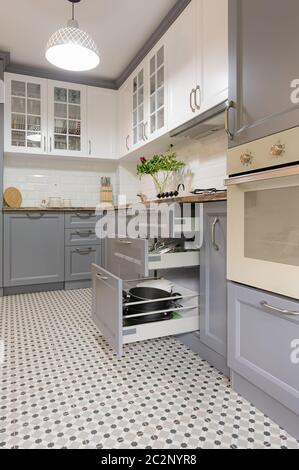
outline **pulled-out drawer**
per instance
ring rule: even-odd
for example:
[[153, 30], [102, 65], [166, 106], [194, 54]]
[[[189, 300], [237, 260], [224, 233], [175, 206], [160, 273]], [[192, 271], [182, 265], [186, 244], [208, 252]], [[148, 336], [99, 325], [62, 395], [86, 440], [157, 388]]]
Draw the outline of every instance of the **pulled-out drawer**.
[[[179, 286], [174, 286], [174, 291], [180, 293], [180, 306], [173, 308], [176, 312], [172, 319], [148, 323], [142, 323], [131, 326], [123, 326], [123, 290], [128, 287], [122, 279], [108, 271], [94, 264], [92, 266], [92, 319], [104, 336], [120, 357], [123, 355], [123, 344], [154, 338], [191, 332], [199, 330], [199, 297], [198, 293]], [[133, 316], [137, 318], [146, 315], [142, 313]], [[146, 314], [150, 315], [160, 312], [156, 310]]]
[[95, 229], [93, 228], [76, 228], [72, 229], [66, 229], [65, 232], [65, 246], [74, 246], [91, 245], [100, 244], [101, 240], [96, 236]]
[[79, 212], [66, 213], [65, 216], [65, 228], [94, 228], [97, 220], [97, 215], [96, 217], [95, 212], [83, 211], [82, 212], [78, 211]]
[[91, 279], [91, 267], [93, 263], [101, 263], [101, 245], [90, 246], [68, 247], [65, 248], [65, 280], [68, 282], [72, 281], [87, 280]]
[[145, 277], [149, 275], [149, 271], [153, 270], [199, 266], [200, 262], [200, 258], [199, 251], [187, 251], [159, 254], [149, 253], [149, 244], [148, 240], [142, 239], [117, 238], [113, 239], [108, 239], [105, 241], [106, 253], [106, 268], [115, 275], [123, 279], [135, 279], [139, 277]]

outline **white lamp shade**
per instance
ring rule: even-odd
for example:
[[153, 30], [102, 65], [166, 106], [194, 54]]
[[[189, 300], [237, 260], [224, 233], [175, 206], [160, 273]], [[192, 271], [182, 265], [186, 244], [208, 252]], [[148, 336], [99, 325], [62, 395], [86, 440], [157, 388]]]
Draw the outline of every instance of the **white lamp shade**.
[[71, 71], [86, 71], [94, 68], [100, 63], [99, 54], [96, 45], [92, 38], [85, 32], [76, 27], [72, 27], [68, 26], [57, 31], [51, 36], [47, 44], [46, 51], [46, 57], [49, 62], [60, 68]]

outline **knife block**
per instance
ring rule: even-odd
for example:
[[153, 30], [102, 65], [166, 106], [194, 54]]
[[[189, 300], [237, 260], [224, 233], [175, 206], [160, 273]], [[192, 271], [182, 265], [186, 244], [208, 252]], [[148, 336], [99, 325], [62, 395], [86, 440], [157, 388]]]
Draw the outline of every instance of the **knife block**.
[[113, 203], [113, 190], [111, 185], [106, 185], [108, 186], [101, 186], [100, 195], [101, 202]]

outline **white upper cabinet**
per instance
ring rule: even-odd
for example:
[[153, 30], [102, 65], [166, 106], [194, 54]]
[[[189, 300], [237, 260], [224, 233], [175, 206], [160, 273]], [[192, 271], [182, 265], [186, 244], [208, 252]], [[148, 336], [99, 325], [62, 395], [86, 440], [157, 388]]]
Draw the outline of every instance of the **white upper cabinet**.
[[86, 86], [68, 83], [52, 81], [48, 80], [48, 85], [48, 154], [64, 156], [87, 156], [86, 135]]
[[168, 67], [168, 113], [169, 117], [168, 121], [170, 130], [188, 121], [194, 116], [196, 111], [195, 96], [195, 89], [198, 84], [197, 75], [198, 51], [196, 47], [197, 17], [197, 4], [196, 0], [192, 0], [190, 3], [171, 27], [166, 34]]
[[166, 57], [167, 51], [163, 40], [158, 43], [148, 55], [148, 62], [146, 70], [148, 71], [147, 79], [148, 83], [146, 88], [147, 92], [146, 98], [148, 102], [148, 115], [145, 124], [144, 134], [145, 140], [151, 140], [163, 134], [167, 131], [167, 120], [168, 116], [167, 111], [167, 59]]
[[201, 112], [205, 111], [220, 103], [228, 98], [228, 0], [203, 0], [202, 11], [202, 85]]
[[47, 152], [47, 80], [14, 74], [5, 73], [5, 152], [24, 153], [35, 153], [42, 154]]
[[227, 99], [228, 77], [228, 0], [192, 0], [190, 3], [166, 34], [168, 46], [168, 84], [169, 106], [169, 131]]
[[132, 147], [132, 137], [133, 133], [132, 122], [132, 102], [131, 81], [129, 78], [121, 87], [118, 93], [119, 93], [118, 100], [119, 104], [118, 109], [118, 118], [119, 140], [119, 151], [120, 157], [124, 156], [129, 153]]
[[88, 156], [103, 159], [114, 159], [118, 158], [117, 151], [117, 92], [113, 90], [109, 90], [96, 87], [87, 87], [87, 136]]

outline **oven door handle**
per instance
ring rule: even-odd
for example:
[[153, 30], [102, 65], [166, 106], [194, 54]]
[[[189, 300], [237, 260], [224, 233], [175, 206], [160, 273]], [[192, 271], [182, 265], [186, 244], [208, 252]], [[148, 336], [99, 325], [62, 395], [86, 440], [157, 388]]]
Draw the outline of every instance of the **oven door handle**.
[[260, 304], [262, 307], [270, 310], [273, 312], [286, 315], [293, 316], [299, 316], [299, 312], [285, 309], [282, 309], [269, 304], [269, 303], [265, 301], [261, 301]]
[[253, 173], [241, 176], [232, 177], [225, 180], [225, 185], [230, 186], [242, 184], [255, 182], [267, 180], [277, 178], [283, 177], [294, 176], [299, 175], [299, 164], [294, 166], [284, 167], [271, 170]]

